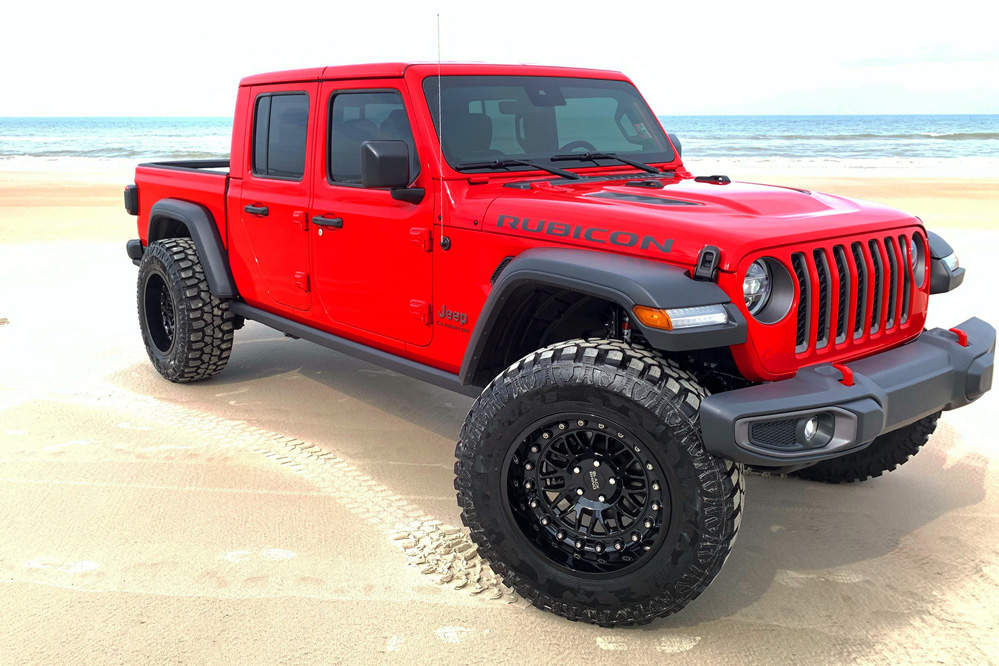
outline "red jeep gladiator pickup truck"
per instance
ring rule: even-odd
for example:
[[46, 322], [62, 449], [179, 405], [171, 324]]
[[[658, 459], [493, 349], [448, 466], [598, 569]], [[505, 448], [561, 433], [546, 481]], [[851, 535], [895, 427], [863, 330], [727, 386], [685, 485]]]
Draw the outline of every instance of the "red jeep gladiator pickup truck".
[[239, 83], [230, 160], [141, 164], [125, 193], [126, 210], [138, 218], [138, 237], [126, 246], [138, 267], [138, 314], [149, 359], [164, 377], [176, 383], [204, 379], [224, 369], [235, 333], [247, 319], [476, 398], [458, 437], [455, 487], [463, 521], [476, 545], [504, 580], [539, 607], [572, 619], [606, 625], [643, 623], [678, 611], [705, 589], [728, 557], [741, 521], [745, 466], [829, 482], [859, 481], [895, 468], [925, 444], [942, 411], [965, 406], [991, 388], [996, 331], [976, 317], [945, 330], [924, 330], [930, 295], [955, 289], [965, 277], [950, 246], [915, 217], [883, 206], [800, 189], [733, 182], [725, 176], [695, 177], [684, 168], [678, 138], [667, 133], [633, 84], [621, 73], [549, 67], [396, 63], [317, 68], [250, 76]]

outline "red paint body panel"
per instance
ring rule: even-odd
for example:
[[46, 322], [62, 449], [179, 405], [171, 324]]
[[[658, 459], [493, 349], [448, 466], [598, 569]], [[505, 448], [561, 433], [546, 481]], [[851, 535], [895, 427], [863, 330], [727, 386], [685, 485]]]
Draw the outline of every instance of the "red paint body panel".
[[[858, 292], [858, 267], [849, 262], [845, 304], [851, 314], [862, 306], [865, 321], [877, 316], [878, 328], [820, 348], [816, 336], [819, 296], [811, 293], [808, 349], [796, 352], [796, 315], [800, 292], [784, 320], [767, 326], [750, 316], [743, 306], [742, 277], [751, 262], [766, 255], [790, 270], [792, 254], [835, 253], [833, 248], [901, 234], [926, 234], [917, 218], [890, 208], [831, 195], [749, 183], [696, 183], [678, 158], [658, 165], [676, 172], [660, 189], [627, 187], [624, 180], [550, 183], [554, 177], [538, 170], [468, 175], [441, 162], [436, 132], [422, 88], [424, 79], [437, 75], [438, 64], [387, 63], [297, 70], [245, 77], [240, 83], [234, 119], [230, 175], [139, 166], [139, 237], [146, 243], [149, 207], [166, 196], [199, 203], [210, 210], [229, 249], [230, 266], [240, 297], [250, 304], [343, 337], [457, 374], [473, 329], [492, 286], [490, 278], [502, 260], [534, 247], [571, 247], [629, 255], [690, 269], [705, 244], [721, 248], [718, 282], [750, 323], [748, 341], [730, 350], [742, 374], [752, 381], [792, 377], [799, 367], [820, 362], [845, 362], [899, 345], [919, 334], [925, 322], [929, 282], [908, 293], [908, 318], [887, 327], [888, 299], [883, 297], [875, 313], [873, 294]], [[337, 90], [395, 89], [403, 96], [421, 168], [413, 186], [427, 191], [418, 205], [395, 200], [389, 192], [331, 183], [327, 179], [328, 104]], [[305, 90], [311, 97], [305, 177], [300, 181], [276, 181], [254, 177], [250, 168], [251, 113], [256, 93], [279, 90]], [[570, 68], [444, 63], [443, 75], [557, 76], [629, 81], [621, 73]], [[300, 228], [295, 213], [343, 218], [343, 229]], [[896, 242], [876, 248], [883, 266], [891, 257], [908, 268], [907, 250]], [[581, 175], [635, 173], [629, 166], [574, 168]], [[266, 219], [244, 213], [247, 204], [268, 206]], [[867, 251], [862, 267], [869, 275], [878, 259]], [[840, 277], [832, 270], [829, 288], [839, 293]], [[820, 277], [814, 261], [807, 266], [813, 285]], [[895, 287], [896, 304], [906, 297], [900, 280]], [[443, 234], [452, 242], [447, 252], [438, 245]], [[840, 307], [834, 303], [828, 317], [836, 323]], [[511, 182], [530, 183], [526, 188], [505, 187]], [[438, 316], [451, 310], [459, 319]], [[309, 290], [300, 288], [307, 273]]]

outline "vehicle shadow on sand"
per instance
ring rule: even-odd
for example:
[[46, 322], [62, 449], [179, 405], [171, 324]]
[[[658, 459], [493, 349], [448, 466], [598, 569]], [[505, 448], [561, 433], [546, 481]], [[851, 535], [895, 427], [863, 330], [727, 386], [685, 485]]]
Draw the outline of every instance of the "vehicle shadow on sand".
[[[897, 557], [871, 563], [898, 550], [904, 541], [909, 559], [948, 559], [925, 547], [925, 541], [908, 539], [917, 531], [948, 513], [980, 503], [985, 497], [987, 461], [974, 454], [953, 461], [947, 452], [959, 443], [959, 435], [942, 421], [935, 437], [912, 462], [892, 474], [860, 484], [828, 485], [794, 478], [748, 475], [744, 518], [734, 551], [716, 581], [684, 611], [650, 628], [689, 627], [734, 616], [770, 593], [804, 593], [803, 587], [847, 582], [862, 583], [864, 578], [890, 574]], [[134, 378], [138, 376], [155, 388], [156, 397], [170, 402], [199, 403], [199, 408], [217, 415], [261, 425], [261, 413], [284, 414], [286, 419], [308, 408], [313, 428], [340, 429], [345, 421], [368, 419], [375, 413], [424, 430], [437, 442], [424, 452], [431, 462], [450, 467], [454, 459], [449, 455], [472, 400], [305, 342], [284, 340], [268, 329], [254, 326], [240, 334], [230, 365], [216, 378], [180, 387], [160, 382], [151, 367], [134, 366], [112, 377], [112, 382], [142, 393]], [[259, 397], [244, 402], [216, 399], [239, 391], [241, 386]], [[954, 585], [974, 572], [955, 563]], [[391, 488], [392, 480], [379, 478], [375, 468], [372, 479]], [[369, 405], [372, 409], [350, 408], [349, 399]], [[932, 604], [932, 594], [925, 601], [908, 599], [906, 604]], [[289, 428], [288, 436], [308, 436]], [[383, 455], [392, 456], [392, 447], [385, 447]], [[307, 388], [296, 384], [309, 379]], [[421, 446], [410, 439], [406, 446]]]

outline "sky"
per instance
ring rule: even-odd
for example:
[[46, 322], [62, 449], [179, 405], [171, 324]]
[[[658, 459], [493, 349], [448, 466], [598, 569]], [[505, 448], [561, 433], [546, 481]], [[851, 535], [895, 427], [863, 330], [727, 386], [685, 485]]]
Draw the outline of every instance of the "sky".
[[5, 31], [0, 44], [0, 116], [230, 116], [239, 79], [249, 74], [302, 67], [384, 61], [437, 61], [436, 24], [440, 13], [442, 58], [446, 61], [547, 64], [621, 70], [632, 78], [659, 115], [999, 113], [999, 41], [995, 39], [999, 2], [979, 0], [949, 3], [865, 1], [662, 2], [519, 1], [363, 2], [322, 1], [213, 3], [209, 0], [164, 3], [39, 1], [8, 3], [4, 10]]

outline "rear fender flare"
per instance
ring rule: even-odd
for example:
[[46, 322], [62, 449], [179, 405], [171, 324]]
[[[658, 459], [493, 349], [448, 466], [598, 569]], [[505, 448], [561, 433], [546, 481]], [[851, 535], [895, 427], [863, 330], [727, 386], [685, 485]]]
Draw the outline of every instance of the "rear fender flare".
[[221, 299], [232, 299], [238, 295], [228, 263], [227, 253], [224, 247], [216, 224], [210, 211], [199, 204], [175, 199], [162, 199], [153, 205], [150, 214], [147, 244], [177, 235], [170, 230], [179, 222], [185, 226], [194, 242], [212, 294]]

